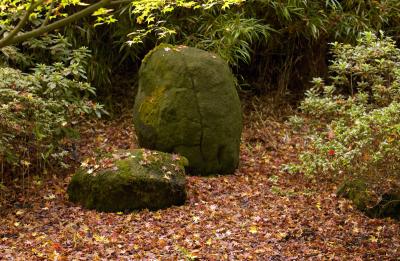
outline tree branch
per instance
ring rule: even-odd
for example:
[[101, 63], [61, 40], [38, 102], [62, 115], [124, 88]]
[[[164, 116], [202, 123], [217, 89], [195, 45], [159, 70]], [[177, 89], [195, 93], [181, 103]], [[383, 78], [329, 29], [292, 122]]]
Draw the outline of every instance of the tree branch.
[[13, 30], [8, 34], [1, 40], [0, 39], [0, 44], [1, 48], [10, 44], [10, 41], [11, 43], [13, 39], [18, 33], [24, 27], [28, 21], [30, 15], [35, 9], [37, 7], [43, 2], [42, 0], [35, 3], [35, 0], [31, 0], [30, 6], [29, 7], [24, 16]]
[[46, 26], [50, 20], [50, 17], [54, 7], [55, 3], [55, 1], [53, 0], [51, 2], [51, 4], [47, 13], [46, 16], [45, 20], [41, 26], [42, 27]]
[[[17, 26], [21, 25], [18, 31], [12, 36], [7, 35], [7, 37], [0, 40], [0, 49], [6, 46], [23, 42], [27, 40], [41, 35], [48, 32], [62, 27], [66, 25], [82, 18], [91, 14], [98, 9], [113, 3], [112, 0], [101, 0], [101, 1], [86, 8], [72, 15], [50, 24], [43, 27], [40, 27], [31, 31], [27, 32], [17, 35], [16, 34], [22, 27], [26, 22], [26, 20], [24, 24], [19, 23]], [[13, 32], [16, 30], [14, 28]], [[6, 42], [6, 38], [8, 38]], [[29, 19], [29, 14], [28, 17]]]
[[117, 0], [110, 2], [109, 6], [110, 4], [110, 6], [114, 5], [118, 5], [127, 4], [133, 2], [133, 0]]

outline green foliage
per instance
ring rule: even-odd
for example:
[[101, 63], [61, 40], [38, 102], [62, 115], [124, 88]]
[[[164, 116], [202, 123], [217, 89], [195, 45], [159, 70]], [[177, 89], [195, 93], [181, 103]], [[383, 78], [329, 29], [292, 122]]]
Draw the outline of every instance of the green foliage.
[[136, 17], [136, 21], [138, 24], [147, 23], [152, 29], [152, 26], [157, 26], [164, 14], [168, 14], [179, 8], [194, 9], [202, 9], [206, 10], [212, 8], [217, 5], [220, 9], [224, 10], [236, 5], [242, 4], [246, 0], [203, 0], [199, 1], [185, 0], [170, 1], [162, 0], [139, 0], [131, 2], [132, 8], [133, 6], [132, 12]]
[[[102, 26], [93, 27], [93, 17], [88, 17], [76, 24], [72, 24], [65, 28], [65, 33], [73, 42], [75, 47], [79, 47], [82, 43], [91, 49], [93, 55], [88, 65], [88, 80], [96, 86], [98, 95], [113, 107], [117, 104], [123, 104], [120, 97], [126, 98], [134, 96], [137, 79], [135, 75], [140, 65], [140, 61], [143, 57], [156, 43], [163, 42], [195, 46], [216, 52], [233, 62], [243, 58], [248, 60], [250, 44], [246, 43], [247, 39], [251, 37], [253, 42], [262, 37], [260, 33], [267, 33], [263, 25], [256, 24], [260, 21], [250, 18], [248, 23], [244, 17], [233, 12], [229, 15], [229, 21], [224, 24], [228, 30], [231, 23], [236, 23], [230, 34], [221, 35], [226, 28], [213, 27], [214, 39], [210, 39], [201, 35], [207, 30], [206, 26], [202, 26], [201, 30], [197, 31], [198, 26], [197, 22], [211, 25], [214, 19], [229, 11], [228, 7], [232, 7], [241, 1], [234, 1], [175, 1], [171, 2], [163, 1], [136, 1], [129, 5], [114, 6], [113, 15], [119, 22], [107, 26], [107, 30]], [[202, 19], [194, 21], [200, 14], [204, 14]], [[252, 32], [256, 30], [261, 32], [256, 35]], [[221, 40], [217, 38], [225, 36], [226, 40]], [[220, 10], [225, 5], [226, 12]], [[223, 18], [218, 19], [223, 24]], [[211, 45], [207, 42], [212, 41]]]
[[367, 181], [376, 195], [382, 195], [392, 181], [399, 186], [400, 178], [398, 171], [400, 167], [400, 68], [400, 49], [396, 48], [392, 39], [381, 34], [377, 36], [367, 31], [358, 38], [356, 46], [334, 43], [332, 49], [334, 56], [330, 69], [330, 85], [325, 84], [321, 79], [315, 79], [313, 88], [306, 93], [307, 98], [302, 102], [301, 107], [312, 130], [309, 137], [310, 143], [308, 150], [300, 155], [301, 164], [288, 166], [292, 171], [300, 171], [306, 175], [311, 176], [321, 173], [332, 175], [342, 174], [351, 179], [360, 178]]
[[243, 13], [238, 12], [234, 8], [245, 2], [242, 0], [228, 0], [221, 1], [210, 0], [206, 1], [176, 1], [173, 5], [164, 1], [151, 1], [151, 5], [146, 1], [138, 1], [133, 3], [132, 15], [136, 18], [137, 24], [146, 24], [138, 29], [127, 35], [132, 39], [127, 42], [130, 45], [141, 43], [150, 36], [156, 36], [159, 41], [175, 44], [183, 44], [214, 52], [218, 54], [227, 61], [230, 65], [237, 66], [240, 62], [249, 63], [251, 54], [252, 44], [258, 41], [268, 40], [269, 33], [274, 30], [260, 20], [248, 17]]
[[329, 33], [337, 39], [352, 39], [354, 40], [358, 37], [359, 33], [368, 30], [383, 30], [394, 36], [399, 36], [398, 31], [400, 25], [399, 18], [400, 2], [396, 0], [379, 0], [375, 1], [353, 0], [337, 1], [331, 0], [332, 3], [336, 2], [336, 8], [331, 9], [334, 11], [330, 16], [330, 24]]
[[238, 13], [231, 11], [225, 13], [217, 12], [203, 12], [203, 15], [190, 17], [189, 21], [192, 25], [196, 24], [200, 25], [193, 31], [182, 32], [182, 43], [191, 46], [216, 53], [229, 63], [232, 66], [237, 66], [241, 63], [249, 64], [251, 60], [252, 46], [255, 42], [268, 41], [271, 32], [275, 32], [272, 28], [265, 24], [260, 20], [247, 17], [242, 13]]
[[258, 43], [253, 46], [252, 67], [244, 69], [244, 74], [253, 76], [254, 88], [266, 88], [277, 90], [279, 94], [284, 94], [289, 87], [292, 91], [297, 91], [309, 83], [312, 78], [319, 75], [327, 75], [327, 42], [339, 40], [343, 42], [353, 43], [360, 32], [368, 30], [376, 31], [382, 29], [389, 31], [392, 35], [396, 33], [399, 23], [399, 14], [400, 2], [396, 0], [378, 1], [355, 1], [351, 0], [339, 1], [311, 1], [289, 0], [281, 1], [259, 0], [246, 1], [244, 10], [249, 16], [260, 19], [278, 32], [273, 34], [266, 43]]
[[240, 62], [249, 63], [251, 58], [252, 44], [261, 41], [266, 41], [270, 35], [270, 31], [275, 31], [260, 20], [249, 17], [244, 13], [238, 12], [241, 8], [238, 6], [246, 1], [240, 0], [228, 0], [218, 1], [214, 0], [202, 1], [177, 1], [173, 4], [167, 4], [162, 0], [160, 1], [135, 1], [133, 4], [132, 15], [135, 17], [138, 24], [146, 23], [145, 27], [140, 28], [127, 35], [132, 39], [127, 43], [131, 45], [142, 43], [145, 38], [151, 35], [155, 35], [161, 41], [174, 44], [183, 44], [214, 52], [218, 54], [232, 65], [237, 66]]
[[[140, 56], [145, 54], [146, 46], [137, 45], [129, 46], [126, 42], [130, 39], [126, 36], [137, 26], [130, 16], [126, 7], [122, 7], [115, 10], [115, 15], [118, 19], [118, 23], [107, 25], [106, 29], [104, 25], [94, 27], [90, 17], [84, 19], [77, 24], [72, 24], [64, 28], [64, 34], [68, 37], [75, 48], [79, 48], [82, 44], [88, 47], [91, 51], [92, 56], [87, 65], [87, 72], [88, 82], [92, 83], [96, 88], [96, 93], [104, 101], [110, 97], [114, 98], [108, 102], [114, 107], [118, 104], [124, 105], [118, 97], [131, 97], [132, 90], [136, 83], [135, 72], [139, 67], [138, 61]], [[124, 76], [122, 80], [120, 75]]]
[[67, 153], [61, 150], [61, 143], [65, 142], [65, 137], [70, 137], [74, 134], [73, 129], [74, 122], [84, 115], [96, 114], [100, 116], [103, 111], [102, 106], [92, 102], [87, 98], [94, 93], [94, 88], [88, 84], [81, 81], [85, 79], [86, 72], [84, 68], [86, 61], [90, 56], [87, 49], [83, 48], [76, 50], [72, 50], [70, 55], [58, 57], [52, 65], [38, 64], [34, 69], [34, 73], [26, 74], [18, 70], [7, 67], [0, 67], [0, 76], [2, 80], [0, 84], [0, 134], [0, 161], [5, 171], [13, 169], [18, 173], [20, 169], [28, 169], [30, 165], [40, 165], [51, 157], [58, 159]]
[[[20, 44], [30, 39], [38, 37], [79, 20], [94, 13], [96, 18], [96, 24], [111, 23], [117, 21], [107, 12], [109, 11], [103, 7], [116, 3], [111, 0], [101, 0], [92, 4], [87, 4], [77, 0], [53, 0], [49, 1], [41, 0], [19, 1], [2, 0], [0, 3], [1, 10], [0, 15], [2, 18], [0, 25], [1, 31], [0, 48], [6, 47], [11, 45]], [[69, 16], [69, 8], [76, 5], [86, 6], [83, 8]]]
[[[57, 101], [53, 100], [46, 101], [37, 95], [37, 90], [40, 90], [42, 86], [35, 80], [33, 76], [25, 75], [19, 71], [9, 68], [1, 68], [0, 73], [2, 80], [0, 98], [2, 105], [0, 109], [1, 127], [0, 152], [2, 164], [16, 165], [20, 166], [24, 161], [26, 166], [31, 164], [31, 158], [37, 156], [48, 157], [47, 151], [51, 152], [53, 148], [52, 143], [52, 131], [60, 128], [67, 122], [63, 115], [63, 108]], [[32, 146], [43, 153], [43, 155], [31, 155], [31, 150]]]
[[363, 100], [362, 93], [368, 93], [368, 103], [373, 107], [381, 107], [386, 106], [399, 97], [399, 84], [398, 80], [400, 75], [400, 51], [396, 47], [395, 42], [389, 38], [384, 38], [382, 33], [381, 37], [377, 38], [372, 32], [366, 32], [357, 41], [357, 46], [346, 45], [334, 43], [332, 49], [334, 61], [330, 67], [331, 71], [335, 72], [335, 76], [331, 77], [333, 85], [353, 95], [358, 92], [358, 98]]
[[[136, 71], [137, 65], [145, 53], [161, 41], [173, 44], [185, 44], [218, 53], [232, 65], [237, 73], [246, 76], [252, 84], [252, 89], [265, 88], [277, 89], [279, 93], [284, 94], [288, 88], [297, 89], [307, 83], [314, 76], [326, 73], [327, 42], [336, 40], [351, 42], [356, 39], [360, 31], [369, 30], [384, 30], [398, 38], [400, 1], [394, 0], [364, 1], [347, 0], [343, 1], [329, 0], [325, 1], [283, 0], [204, 0], [200, 1], [186, 0], [171, 1], [161, 0], [144, 0], [134, 1], [102, 0], [102, 5], [85, 14], [85, 21], [73, 25], [73, 35], [77, 43], [85, 43], [93, 52], [93, 58], [89, 65], [88, 76], [90, 81], [104, 89], [101, 93], [112, 94], [115, 90], [105, 90], [112, 80], [112, 72], [122, 70], [129, 64]], [[14, 27], [31, 5], [38, 4], [32, 11], [28, 21], [20, 31], [25, 33], [56, 21], [62, 20], [85, 9], [81, 1], [44, 1], [36, 0], [31, 2], [2, 0], [0, 4], [3, 21], [1, 34], [5, 37]], [[109, 31], [99, 26], [102, 24], [109, 26]]]

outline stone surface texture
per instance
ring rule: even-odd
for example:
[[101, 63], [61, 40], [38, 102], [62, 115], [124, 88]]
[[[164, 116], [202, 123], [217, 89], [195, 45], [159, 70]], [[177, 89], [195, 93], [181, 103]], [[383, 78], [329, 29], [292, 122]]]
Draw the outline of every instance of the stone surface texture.
[[135, 130], [138, 136], [139, 143], [142, 147], [184, 155], [189, 161], [188, 172], [194, 175], [224, 174], [233, 173], [238, 165], [240, 142], [242, 127], [242, 115], [240, 101], [236, 90], [234, 77], [225, 61], [214, 54], [199, 49], [183, 46], [160, 45], [151, 51], [144, 59], [139, 74], [139, 87], [135, 102], [134, 113]]

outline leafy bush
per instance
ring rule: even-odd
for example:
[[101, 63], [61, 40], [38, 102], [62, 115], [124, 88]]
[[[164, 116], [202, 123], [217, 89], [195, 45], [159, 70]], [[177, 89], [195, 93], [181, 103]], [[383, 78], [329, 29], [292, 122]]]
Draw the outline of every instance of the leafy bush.
[[[139, 67], [141, 60], [148, 51], [161, 42], [173, 44], [185, 44], [217, 53], [229, 62], [236, 74], [243, 77], [252, 91], [263, 92], [268, 89], [284, 95], [289, 87], [296, 94], [303, 94], [303, 87], [308, 85], [310, 80], [317, 75], [324, 75], [327, 71], [327, 42], [338, 40], [346, 42], [354, 42], [360, 31], [369, 30], [385, 30], [394, 36], [398, 36], [400, 22], [400, 1], [396, 0], [373, 1], [349, 0], [338, 1], [334, 0], [323, 1], [315, 0], [305, 1], [283, 0], [212, 0], [190, 1], [138, 0], [128, 4], [121, 0], [121, 5], [112, 5], [113, 16], [118, 22], [107, 25], [94, 27], [96, 16], [88, 17], [65, 28], [64, 32], [78, 47], [83, 43], [93, 51], [93, 56], [88, 65], [88, 80], [95, 84], [101, 97], [127, 96], [134, 93], [135, 77], [132, 77]], [[80, 7], [70, 7], [71, 13]], [[121, 75], [126, 79], [131, 81], [121, 81]], [[107, 12], [112, 9], [101, 10]]]
[[[77, 44], [73, 47], [78, 47], [83, 43], [93, 50], [94, 55], [89, 64], [88, 77], [90, 82], [95, 83], [102, 95], [110, 96], [126, 88], [110, 88], [110, 82], [119, 83], [121, 79], [114, 79], [115, 72], [128, 75], [137, 70], [145, 53], [161, 41], [174, 44], [183, 43], [217, 52], [233, 66], [234, 71], [246, 77], [253, 90], [277, 89], [280, 94], [284, 94], [288, 86], [297, 91], [314, 76], [326, 73], [326, 48], [328, 41], [339, 40], [347, 42], [354, 41], [360, 31], [369, 30], [385, 30], [394, 36], [399, 36], [400, 0], [378, 0], [374, 1], [352, 0], [322, 0], [205, 0], [193, 1], [189, 0], [169, 1], [162, 0], [104, 1], [90, 1], [88, 5], [80, 1], [2, 1], [2, 7], [0, 26], [0, 34], [5, 38], [9, 34], [13, 40], [3, 42], [3, 46], [25, 42], [31, 36], [37, 37], [45, 31], [36, 29], [53, 25], [55, 21], [64, 27], [60, 30]], [[69, 19], [66, 23], [64, 18], [88, 9], [91, 11], [77, 17], [81, 20]], [[90, 16], [93, 7], [98, 4], [99, 8]], [[15, 26], [19, 21], [25, 21], [20, 28]], [[30, 19], [22, 19], [27, 10]], [[107, 31], [102, 27], [94, 27], [98, 25], [108, 26]], [[132, 85], [133, 80], [120, 86]], [[37, 33], [29, 34], [32, 30]]]
[[324, 1], [297, 1], [287, 0], [283, 1], [265, 0], [251, 0], [246, 2], [244, 11], [251, 17], [262, 20], [279, 33], [272, 34], [268, 42], [258, 42], [252, 46], [252, 66], [244, 69], [244, 74], [249, 76], [254, 83], [253, 88], [267, 88], [273, 90], [277, 90], [279, 94], [284, 94], [289, 89], [294, 94], [303, 94], [303, 87], [309, 87], [309, 81], [314, 77], [327, 74], [328, 42], [339, 41], [353, 44], [360, 32], [370, 30], [381, 30], [390, 31], [391, 36], [398, 34], [400, 12], [396, 11], [400, 8], [400, 1], [394, 0], [376, 1], [346, 0], [338, 1], [334, 0]]
[[67, 153], [62, 150], [60, 145], [65, 142], [65, 137], [71, 137], [74, 123], [79, 117], [94, 113], [99, 116], [103, 111], [101, 106], [89, 100], [89, 95], [94, 95], [94, 88], [87, 83], [82, 82], [85, 78], [85, 62], [90, 55], [87, 49], [83, 48], [71, 52], [71, 55], [66, 56], [51, 65], [38, 64], [31, 75], [9, 67], [0, 67], [0, 76], [2, 80], [0, 84], [0, 161], [2, 172], [24, 170], [28, 169], [33, 166], [38, 167], [48, 161], [50, 157], [57, 158], [57, 162], [63, 163], [58, 159]]
[[[270, 33], [275, 31], [267, 24], [264, 24], [262, 20], [248, 17], [243, 13], [237, 13], [233, 11], [228, 11], [224, 13], [203, 12], [200, 16], [195, 16], [188, 19], [190, 25], [201, 24], [195, 30], [185, 31], [182, 32], [182, 43], [187, 45], [196, 47], [205, 50], [215, 52], [231, 65], [237, 67], [240, 63], [250, 64], [251, 60], [252, 44], [262, 41], [266, 41], [270, 38]], [[176, 29], [176, 31], [181, 31]]]
[[[378, 36], [370, 32], [365, 32], [358, 38], [356, 47], [346, 44], [334, 43], [332, 50], [334, 58], [330, 67], [330, 85], [325, 84], [321, 79], [314, 79], [314, 87], [306, 93], [307, 98], [302, 102], [301, 107], [307, 121], [311, 126], [312, 131], [309, 136], [310, 144], [307, 151], [300, 155], [301, 164], [285, 166], [290, 170], [302, 172], [309, 176], [315, 176], [318, 172], [336, 176], [342, 174], [351, 179], [358, 179], [367, 180], [369, 186], [374, 195], [378, 197], [393, 186], [400, 187], [400, 82], [400, 49], [396, 48], [394, 41], [382, 33]], [[292, 122], [299, 122], [297, 118]]]
[[[232, 1], [188, 1], [192, 5], [192, 9], [186, 8], [180, 4], [162, 6], [158, 0], [144, 6], [144, 1], [137, 1], [132, 10], [133, 16], [140, 21], [147, 21], [150, 25], [150, 31], [143, 27], [131, 34], [133, 42], [137, 42], [138, 36], [161, 35], [161, 41], [172, 43], [183, 43], [219, 53], [224, 58], [230, 62], [239, 74], [246, 76], [248, 81], [253, 83], [251, 89], [264, 88], [271, 88], [284, 94], [288, 87], [297, 90], [309, 81], [312, 77], [326, 72], [326, 65], [327, 45], [328, 41], [340, 40], [346, 42], [354, 42], [360, 31], [385, 29], [395, 36], [398, 31], [400, 2], [396, 0], [374, 1], [358, 1], [350, 0], [338, 1], [332, 0], [328, 1], [258, 0], [251, 0], [243, 1], [236, 0]], [[231, 3], [228, 9], [221, 8], [222, 3]], [[199, 2], [204, 4], [198, 8]]]

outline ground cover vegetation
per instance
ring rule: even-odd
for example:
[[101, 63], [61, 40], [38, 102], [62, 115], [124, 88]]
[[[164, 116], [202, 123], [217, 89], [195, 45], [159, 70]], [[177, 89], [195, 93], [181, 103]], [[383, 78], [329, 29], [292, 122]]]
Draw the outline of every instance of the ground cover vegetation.
[[[248, 259], [285, 260], [289, 258], [342, 259], [395, 259], [400, 257], [400, 227], [398, 221], [400, 190], [399, 163], [399, 124], [400, 53], [398, 46], [400, 27], [400, 2], [396, 0], [361, 1], [249, 0], [150, 0], [104, 0], [98, 1], [60, 0], [0, 1], [0, 191], [0, 257], [7, 259], [22, 257], [30, 259], [107, 258]], [[156, 211], [120, 212], [112, 214], [86, 210], [68, 202], [67, 189], [71, 176], [79, 166], [108, 167], [104, 159], [118, 151], [138, 148], [132, 117], [138, 70], [145, 55], [159, 43], [190, 46], [213, 52], [226, 61], [235, 75], [244, 113], [239, 168], [230, 176], [188, 177], [187, 202], [182, 206]]]

